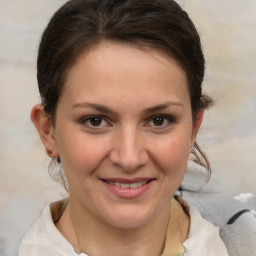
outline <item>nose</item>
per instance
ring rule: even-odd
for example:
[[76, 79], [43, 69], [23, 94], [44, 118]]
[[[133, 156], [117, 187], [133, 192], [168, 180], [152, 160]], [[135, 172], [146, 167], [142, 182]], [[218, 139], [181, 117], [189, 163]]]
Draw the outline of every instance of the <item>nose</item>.
[[127, 128], [119, 131], [117, 135], [116, 133], [113, 142], [112, 149], [111, 149], [109, 157], [112, 163], [121, 167], [123, 171], [130, 172], [136, 171], [147, 163], [148, 159], [148, 155], [147, 151], [143, 142], [142, 136], [139, 131], [136, 130], [136, 128]]

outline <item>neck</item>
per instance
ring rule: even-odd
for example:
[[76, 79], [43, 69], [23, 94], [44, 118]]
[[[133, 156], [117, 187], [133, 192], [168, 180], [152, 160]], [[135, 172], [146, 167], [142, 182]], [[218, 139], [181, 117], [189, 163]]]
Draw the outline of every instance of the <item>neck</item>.
[[[114, 227], [106, 223], [104, 223], [93, 214], [87, 211], [85, 212], [82, 206], [74, 203], [71, 199], [60, 220], [56, 226], [72, 245], [77, 253], [83, 252], [87, 254], [96, 256], [101, 255], [111, 256], [120, 255], [157, 256], [162, 254], [164, 247], [170, 213], [170, 205], [168, 205], [158, 213], [158, 215], [148, 223], [138, 228], [127, 229]], [[170, 243], [172, 246], [173, 255], [177, 255], [177, 250], [184, 241], [180, 241], [180, 226], [176, 224], [176, 218], [175, 216], [180, 214], [175, 211], [171, 220], [174, 223], [170, 223], [172, 235], [168, 239], [168, 244]], [[176, 208], [176, 200], [173, 205], [172, 209]]]

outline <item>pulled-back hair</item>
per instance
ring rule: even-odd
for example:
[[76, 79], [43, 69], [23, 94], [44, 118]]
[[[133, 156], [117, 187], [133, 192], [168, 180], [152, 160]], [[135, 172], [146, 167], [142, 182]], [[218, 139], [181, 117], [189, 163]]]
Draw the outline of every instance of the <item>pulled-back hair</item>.
[[202, 93], [202, 83], [204, 78], [205, 66], [205, 61], [201, 46], [199, 35], [193, 23], [185, 11], [173, 0], [70, 0], [59, 9], [51, 19], [43, 34], [39, 49], [37, 67], [38, 73], [37, 73], [39, 89], [43, 106], [46, 113], [52, 119], [54, 125], [57, 104], [64, 87], [67, 74], [70, 69], [76, 62], [78, 58], [83, 52], [104, 41], [113, 41], [132, 44], [139, 47], [152, 49], [163, 52], [177, 61], [184, 70], [187, 76], [192, 110], [193, 121], [195, 121], [199, 110], [209, 107], [212, 102], [211, 98]]
[[40, 94], [46, 113], [54, 119], [57, 104], [65, 82], [67, 72], [83, 52], [105, 40], [122, 42], [150, 48], [161, 51], [177, 60], [187, 74], [193, 117], [195, 119], [199, 110], [208, 107], [211, 102], [210, 98], [202, 94], [202, 84], [204, 76], [205, 66], [205, 62], [198, 33], [194, 25], [188, 16], [175, 1], [171, 0], [70, 0], [54, 14], [43, 34], [39, 48], [37, 68], [38, 72], [37, 76]]

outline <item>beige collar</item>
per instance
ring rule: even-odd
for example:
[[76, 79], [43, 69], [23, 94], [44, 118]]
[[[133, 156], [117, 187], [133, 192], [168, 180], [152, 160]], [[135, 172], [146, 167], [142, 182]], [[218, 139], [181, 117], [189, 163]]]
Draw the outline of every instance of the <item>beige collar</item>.
[[180, 256], [184, 254], [185, 250], [183, 246], [183, 244], [186, 240], [188, 236], [189, 232], [190, 220], [189, 215], [187, 210], [188, 208], [187, 204], [179, 197], [175, 197], [171, 202], [170, 217], [166, 235], [165, 244], [163, 252], [161, 256]]

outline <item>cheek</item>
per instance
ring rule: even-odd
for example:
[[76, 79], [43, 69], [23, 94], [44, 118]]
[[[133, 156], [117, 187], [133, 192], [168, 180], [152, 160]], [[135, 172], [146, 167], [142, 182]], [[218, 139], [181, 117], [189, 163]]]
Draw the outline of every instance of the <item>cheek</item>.
[[166, 138], [162, 140], [155, 143], [155, 157], [156, 155], [155, 162], [156, 160], [163, 171], [164, 171], [166, 175], [169, 175], [176, 179], [180, 179], [181, 176], [182, 178], [186, 169], [188, 159], [190, 152], [191, 137], [177, 134], [178, 135], [168, 138]]
[[68, 177], [71, 172], [72, 176], [89, 175], [93, 174], [95, 169], [99, 166], [104, 159], [107, 153], [107, 145], [109, 145], [108, 141], [105, 139], [95, 137], [85, 136], [84, 133], [77, 133], [76, 135], [70, 136], [66, 136], [63, 134], [60, 139], [58, 145], [60, 155], [64, 171]]

